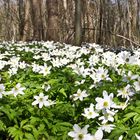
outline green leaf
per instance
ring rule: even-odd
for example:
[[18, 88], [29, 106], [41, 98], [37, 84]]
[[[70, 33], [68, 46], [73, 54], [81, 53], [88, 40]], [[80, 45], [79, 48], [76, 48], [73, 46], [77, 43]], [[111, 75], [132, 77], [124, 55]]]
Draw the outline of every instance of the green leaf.
[[130, 129], [124, 126], [125, 125], [120, 124], [120, 127], [116, 127], [111, 133], [109, 137], [110, 140], [114, 139], [117, 140], [118, 140], [119, 136], [120, 136], [124, 133], [125, 133]]
[[33, 135], [29, 133], [25, 133], [25, 138], [27, 138], [29, 140], [35, 140], [34, 136]]
[[40, 124], [38, 128], [38, 132], [39, 130], [40, 132], [44, 130], [45, 126], [44, 124]]
[[14, 140], [22, 140], [23, 138], [24, 133], [19, 129], [17, 125], [13, 126], [15, 127], [10, 127], [8, 128], [8, 132], [13, 139], [14, 137]]
[[34, 126], [29, 124], [25, 125], [22, 127], [22, 128], [27, 131], [31, 131], [32, 130]]
[[140, 108], [134, 108], [133, 111], [135, 111], [135, 112], [140, 114]]
[[62, 88], [58, 91], [61, 93], [66, 97], [67, 97], [67, 95], [64, 88]]
[[58, 80], [56, 79], [50, 79], [47, 83], [51, 85], [58, 83]]
[[28, 121], [28, 119], [21, 121], [20, 125], [21, 129]]
[[136, 115], [135, 115], [133, 119], [135, 123], [140, 122], [140, 115], [138, 114]]
[[138, 114], [135, 112], [129, 112], [131, 113], [127, 113], [124, 117], [123, 122], [125, 122], [136, 115]]
[[4, 131], [6, 129], [6, 125], [0, 120], [0, 131]]

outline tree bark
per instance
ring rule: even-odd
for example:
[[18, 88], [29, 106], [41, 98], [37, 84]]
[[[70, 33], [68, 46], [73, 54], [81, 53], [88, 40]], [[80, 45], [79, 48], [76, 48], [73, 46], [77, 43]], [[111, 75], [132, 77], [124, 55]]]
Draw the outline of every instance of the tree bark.
[[82, 0], [75, 0], [75, 32], [74, 41], [74, 45], [80, 46], [82, 42], [82, 26], [81, 17], [82, 13], [81, 9], [82, 7]]
[[22, 40], [24, 32], [24, 4], [23, 0], [18, 0], [18, 5], [19, 19], [19, 25], [18, 23], [19, 30], [18, 28], [19, 32], [19, 40]]
[[28, 38], [29, 36], [30, 30], [29, 32], [30, 26], [30, 0], [26, 0], [25, 3], [25, 12], [24, 23], [23, 34], [22, 41], [26, 41], [30, 38]]
[[48, 16], [47, 26], [48, 24], [47, 28], [48, 26], [47, 31], [47, 40], [49, 40], [52, 41], [50, 40], [58, 41], [59, 38], [58, 33], [59, 32], [58, 27], [59, 29], [58, 24], [58, 1], [56, 0], [47, 0], [46, 2], [47, 6]]
[[31, 5], [32, 9], [32, 15], [31, 16], [33, 28], [33, 40], [42, 40], [43, 25], [42, 17], [42, 13], [41, 6], [43, 2], [42, 0], [32, 0], [32, 7]]

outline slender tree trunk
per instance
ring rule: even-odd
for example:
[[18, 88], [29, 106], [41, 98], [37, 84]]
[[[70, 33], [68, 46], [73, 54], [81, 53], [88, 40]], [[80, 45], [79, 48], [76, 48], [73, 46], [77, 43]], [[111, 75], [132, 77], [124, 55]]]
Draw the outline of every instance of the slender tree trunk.
[[41, 40], [42, 38], [43, 23], [41, 22], [43, 22], [42, 19], [42, 13], [41, 6], [43, 2], [42, 0], [32, 0], [32, 7], [31, 5], [32, 9], [32, 16], [31, 16], [33, 28], [33, 40]]
[[47, 40], [49, 40], [52, 41], [50, 40], [58, 41], [59, 37], [58, 35], [59, 31], [58, 28], [59, 30], [58, 23], [58, 1], [56, 0], [48, 0], [46, 1], [48, 13], [48, 17], [47, 26], [48, 24], [47, 33]]
[[19, 25], [18, 23], [19, 31], [19, 39], [20, 41], [23, 37], [24, 31], [24, 4], [23, 0], [18, 0], [18, 4], [19, 18]]
[[82, 42], [82, 24], [81, 20], [82, 10], [81, 11], [82, 5], [82, 0], [75, 0], [75, 38], [74, 45], [80, 46]]
[[24, 22], [23, 35], [22, 41], [25, 41], [29, 39], [28, 36], [29, 38], [29, 33], [32, 31], [29, 31], [30, 27], [30, 0], [26, 0], [25, 3], [25, 15]]
[[6, 17], [5, 22], [5, 26], [6, 24], [5, 29], [5, 40], [10, 40], [11, 38], [10, 32], [11, 30], [11, 26], [10, 28], [11, 24], [11, 11], [10, 4], [10, 0], [6, 0], [4, 1], [5, 15]]
[[102, 18], [103, 14], [102, 11], [103, 13], [102, 4], [102, 0], [100, 0], [100, 10], [99, 23], [99, 33], [98, 42], [96, 43], [101, 44], [102, 40], [102, 24], [103, 20], [102, 22], [103, 18], [103, 16]]

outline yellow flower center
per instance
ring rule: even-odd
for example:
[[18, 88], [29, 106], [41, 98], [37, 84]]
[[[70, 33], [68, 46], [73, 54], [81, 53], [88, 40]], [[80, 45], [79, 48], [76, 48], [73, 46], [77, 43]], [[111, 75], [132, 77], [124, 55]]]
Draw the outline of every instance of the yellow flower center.
[[18, 91], [20, 89], [16, 87], [15, 86], [15, 91]]
[[128, 94], [128, 93], [124, 88], [122, 92], [124, 93], [122, 94]]
[[43, 100], [42, 96], [41, 98], [40, 96], [39, 101], [42, 102]]
[[103, 104], [104, 107], [108, 107], [108, 102], [106, 100]]
[[81, 96], [81, 93], [77, 93], [78, 96]]
[[80, 133], [78, 136], [79, 140], [82, 140], [84, 137], [84, 135]]
[[102, 73], [101, 78], [104, 79], [105, 77], [104, 73], [103, 75]]
[[129, 75], [128, 78], [129, 82], [131, 79], [131, 77]]
[[45, 72], [48, 72], [48, 68], [45, 68]]
[[90, 116], [94, 113], [91, 112], [89, 112], [88, 115]]

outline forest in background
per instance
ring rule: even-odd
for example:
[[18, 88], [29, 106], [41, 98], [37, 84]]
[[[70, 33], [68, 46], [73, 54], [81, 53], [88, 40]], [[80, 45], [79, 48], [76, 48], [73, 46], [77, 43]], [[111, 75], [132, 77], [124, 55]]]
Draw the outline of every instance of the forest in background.
[[[74, 44], [75, 34], [79, 35], [82, 42], [89, 42], [108, 45], [111, 46], [129, 46], [136, 45], [136, 46], [140, 44], [140, 0], [0, 0], [0, 41], [30, 41], [35, 40], [39, 41], [44, 40], [44, 41], [51, 40]], [[80, 24], [77, 23], [80, 22]]]

